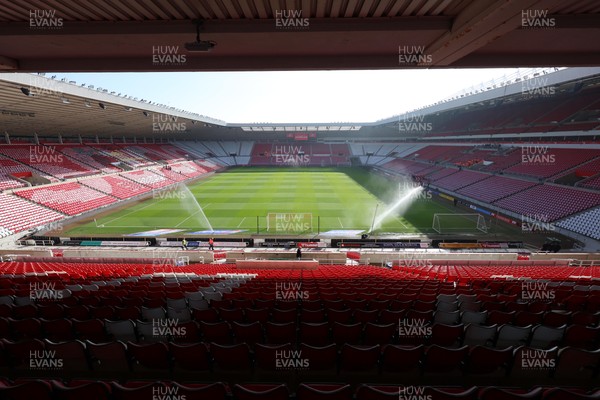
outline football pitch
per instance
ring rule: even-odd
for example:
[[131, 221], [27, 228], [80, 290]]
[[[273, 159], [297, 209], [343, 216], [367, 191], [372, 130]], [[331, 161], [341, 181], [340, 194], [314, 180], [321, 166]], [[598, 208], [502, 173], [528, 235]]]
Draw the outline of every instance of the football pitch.
[[[148, 199], [97, 216], [91, 219], [66, 227], [65, 232], [68, 236], [124, 235], [162, 229], [170, 231], [171, 236], [200, 235], [207, 231], [229, 231], [243, 234], [290, 235], [302, 235], [324, 233], [330, 231], [359, 231], [377, 234], [395, 233], [402, 234], [433, 234], [432, 223], [434, 213], [454, 213], [451, 202], [445, 204], [423, 195], [411, 198], [398, 207], [391, 209], [400, 196], [398, 183], [360, 168], [274, 168], [240, 167], [216, 174], [186, 186], [181, 184], [170, 190], [155, 190]], [[453, 219], [451, 224], [456, 233], [476, 233], [474, 222], [466, 217]]]

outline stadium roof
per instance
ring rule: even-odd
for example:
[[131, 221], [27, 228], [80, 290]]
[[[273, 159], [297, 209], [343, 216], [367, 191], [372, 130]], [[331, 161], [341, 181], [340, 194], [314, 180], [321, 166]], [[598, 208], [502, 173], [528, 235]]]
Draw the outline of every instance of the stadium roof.
[[[9, 71], [33, 72], [130, 71], [198, 71], [348, 69], [542, 66], [585, 66], [600, 65], [600, 2], [589, 0], [312, 0], [233, 0], [207, 1], [167, 0], [94, 0], [65, 2], [58, 0], [20, 0], [0, 3], [0, 68]], [[201, 40], [217, 42], [216, 47], [209, 53], [189, 53], [183, 45], [196, 39], [195, 20], [202, 20]], [[155, 62], [166, 56], [178, 56], [177, 62]]]
[[523, 88], [552, 86], [556, 88], [557, 95], [567, 92], [571, 93], [574, 86], [597, 85], [600, 80], [600, 67], [587, 68], [569, 68], [551, 72], [543, 71], [492, 86], [464, 96], [459, 96], [398, 116], [374, 122], [282, 124], [233, 124], [172, 107], [167, 107], [148, 100], [140, 100], [98, 88], [79, 86], [73, 82], [58, 80], [35, 74], [17, 73], [0, 75], [0, 124], [3, 130], [13, 136], [30, 136], [34, 133], [47, 137], [55, 138], [60, 134], [67, 137], [109, 137], [181, 139], [198, 139], [243, 140], [246, 136], [250, 140], [271, 139], [297, 133], [318, 133], [320, 138], [339, 139], [350, 137], [367, 139], [380, 138], [403, 139], [398, 133], [398, 122], [404, 118], [438, 113], [448, 110], [465, 108], [472, 104], [492, 106], [494, 99], [528, 97]]

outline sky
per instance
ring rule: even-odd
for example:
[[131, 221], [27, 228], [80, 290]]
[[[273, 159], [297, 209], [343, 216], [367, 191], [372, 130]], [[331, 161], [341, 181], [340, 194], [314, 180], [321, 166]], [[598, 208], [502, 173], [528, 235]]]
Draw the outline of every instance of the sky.
[[492, 81], [499, 82], [508, 77], [524, 73], [526, 69], [420, 69], [416, 70], [307, 71], [251, 72], [172, 72], [150, 73], [62, 73], [45, 75], [76, 81], [78, 86], [83, 83], [155, 102], [218, 119], [230, 123], [305, 123], [374, 122], [425, 106], [450, 97], [470, 88], [480, 88], [482, 83]]

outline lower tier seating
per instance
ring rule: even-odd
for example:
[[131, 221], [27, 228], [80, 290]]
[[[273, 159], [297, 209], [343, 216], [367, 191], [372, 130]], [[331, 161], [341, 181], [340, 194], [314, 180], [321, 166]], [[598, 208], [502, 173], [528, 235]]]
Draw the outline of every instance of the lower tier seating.
[[30, 189], [22, 190], [14, 193], [17, 195], [61, 212], [68, 215], [75, 215], [111, 204], [117, 201], [115, 198], [75, 182], [59, 184]]

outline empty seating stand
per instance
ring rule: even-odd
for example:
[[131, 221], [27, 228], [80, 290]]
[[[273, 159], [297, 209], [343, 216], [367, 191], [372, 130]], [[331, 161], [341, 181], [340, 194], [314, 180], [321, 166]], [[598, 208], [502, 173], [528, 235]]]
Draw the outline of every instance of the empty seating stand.
[[[0, 396], [11, 398], [18, 392], [62, 398], [66, 391], [89, 393], [91, 383], [116, 396], [157, 393], [157, 384], [172, 387], [170, 394], [194, 393], [199, 398], [218, 398], [230, 389], [232, 398], [289, 398], [293, 394], [303, 399], [324, 398], [372, 399], [375, 393], [383, 398], [417, 390], [449, 398], [477, 398], [478, 394], [513, 391], [547, 393], [557, 387], [584, 395], [595, 385], [600, 360], [597, 303], [600, 291], [590, 278], [568, 278], [578, 269], [546, 265], [458, 265], [445, 271], [446, 277], [456, 272], [470, 280], [455, 284], [444, 279], [426, 280], [404, 270], [362, 266], [324, 266], [312, 271], [251, 270], [240, 275], [233, 265], [153, 266], [149, 264], [115, 264], [40, 262], [9, 262], [0, 264], [0, 350], [4, 379], [0, 385]], [[542, 312], [538, 302], [521, 302], [513, 292], [521, 290], [521, 281], [494, 278], [495, 274], [546, 277], [557, 294]], [[59, 377], [53, 369], [28, 370], [29, 361], [19, 354], [52, 354], [46, 362], [63, 360]], [[30, 291], [42, 283], [63, 293], [61, 301], [31, 300]], [[494, 324], [493, 312], [487, 312], [495, 299], [503, 310], [520, 309], [501, 324]], [[301, 301], [280, 300], [282, 290], [301, 290], [307, 292]], [[556, 366], [552, 370], [527, 368], [537, 357]], [[573, 310], [569, 298], [584, 293], [583, 309]], [[455, 311], [457, 318], [452, 324], [437, 322], [443, 312], [448, 316]], [[465, 313], [476, 305], [483, 319]], [[94, 398], [112, 398], [101, 389]], [[178, 382], [204, 382], [185, 386]], [[521, 326], [535, 318], [536, 324]], [[198, 300], [212, 298], [201, 306]]]
[[20, 232], [30, 228], [45, 225], [49, 223], [63, 219], [64, 215], [31, 202], [16, 196], [4, 194], [0, 194], [0, 227], [5, 229], [4, 234]]
[[90, 210], [99, 208], [117, 202], [116, 198], [82, 185], [79, 183], [72, 182], [22, 190], [14, 193], [19, 196], [69, 215], [76, 215]]
[[110, 175], [112, 176], [107, 176], [91, 178], [80, 180], [81, 184], [88, 186], [96, 190], [121, 199], [125, 199], [151, 191], [151, 188], [117, 175]]

